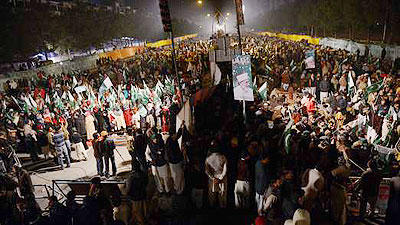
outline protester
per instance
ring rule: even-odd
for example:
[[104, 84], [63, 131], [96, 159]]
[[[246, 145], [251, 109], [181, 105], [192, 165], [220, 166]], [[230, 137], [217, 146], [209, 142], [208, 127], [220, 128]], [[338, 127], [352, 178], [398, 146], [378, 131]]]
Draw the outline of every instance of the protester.
[[169, 181], [169, 168], [165, 156], [164, 141], [162, 140], [161, 135], [154, 133], [150, 133], [150, 141], [147, 148], [146, 153], [146, 158], [149, 163], [151, 163], [151, 170], [154, 177], [157, 189], [159, 193], [168, 193], [171, 191]]
[[127, 186], [128, 194], [131, 200], [132, 204], [132, 221], [136, 224], [142, 225], [146, 224], [147, 216], [146, 193], [146, 188], [148, 181], [147, 174], [142, 171], [140, 165], [139, 161], [134, 161], [132, 171], [132, 173], [127, 180]]
[[241, 157], [238, 163], [237, 174], [237, 179], [235, 185], [235, 205], [237, 208], [244, 209], [249, 209], [250, 207], [251, 186], [250, 185], [250, 173], [249, 162], [248, 162], [250, 158], [246, 153], [247, 152], [243, 152]]
[[88, 159], [88, 157], [84, 146], [82, 142], [83, 141], [81, 135], [78, 133], [76, 128], [73, 128], [73, 133], [71, 137], [72, 147], [74, 149], [75, 149], [77, 155], [77, 159], [80, 161], [83, 160], [87, 161]]
[[172, 131], [170, 132], [170, 136], [167, 138], [165, 146], [166, 151], [166, 155], [169, 167], [171, 172], [171, 176], [173, 184], [173, 188], [174, 188], [176, 194], [181, 194], [184, 190], [185, 183], [184, 172], [184, 157], [179, 145], [178, 140], [182, 135], [184, 126], [184, 121], [183, 121], [181, 126], [177, 133], [175, 133]]
[[99, 143], [101, 150], [104, 155], [105, 171], [104, 175], [107, 177], [109, 177], [109, 164], [111, 160], [112, 173], [112, 176], [116, 176], [117, 172], [117, 169], [115, 161], [114, 152], [114, 151], [116, 147], [113, 140], [112, 139], [108, 137], [108, 132], [106, 131], [102, 131], [101, 134], [101, 139]]
[[209, 150], [210, 154], [207, 158], [205, 162], [205, 172], [209, 178], [208, 185], [208, 195], [209, 203], [211, 207], [217, 207], [217, 201], [220, 208], [227, 208], [227, 160], [225, 156], [220, 153], [220, 149], [215, 139], [211, 144], [211, 148]]
[[70, 158], [68, 152], [65, 142], [64, 137], [64, 133], [61, 127], [58, 128], [58, 133], [53, 135], [53, 141], [57, 155], [58, 161], [59, 166], [60, 164], [62, 171], [64, 168], [64, 164], [63, 159], [65, 159], [67, 164], [67, 168], [70, 167], [71, 161], [70, 163]]
[[[42, 131], [47, 135], [49, 144], [57, 150], [58, 163], [64, 168], [62, 154], [70, 166], [66, 142], [69, 138], [74, 145], [83, 143], [83, 152], [93, 146], [98, 176], [108, 175], [110, 159], [112, 164], [112, 175], [116, 175], [114, 134], [128, 130], [133, 172], [128, 183], [135, 221], [141, 224], [148, 222], [147, 207], [151, 199], [173, 199], [174, 204], [188, 193], [195, 208], [207, 209], [203, 200], [207, 193], [211, 209], [237, 206], [238, 210], [251, 210], [258, 215], [256, 222], [272, 224], [297, 224], [323, 224], [319, 219], [324, 216], [337, 224], [347, 224], [347, 194], [354, 191], [348, 181], [350, 174], [361, 177], [357, 189], [362, 195], [360, 218], [365, 216], [367, 202], [374, 208], [381, 178], [381, 171], [390, 174], [398, 174], [399, 108], [400, 99], [399, 78], [388, 57], [357, 56], [344, 50], [333, 49], [307, 43], [251, 35], [242, 39], [243, 52], [252, 56], [252, 75], [257, 77], [253, 85], [255, 102], [238, 103], [232, 100], [232, 87], [228, 76], [216, 88], [211, 86], [207, 57], [212, 43], [199, 41], [181, 43], [177, 51], [178, 69], [182, 78], [179, 82], [172, 74], [173, 65], [167, 48], [148, 49], [127, 60], [102, 60], [96, 71], [81, 71], [74, 74], [64, 74], [67, 80], [50, 74], [38, 74], [38, 79], [26, 84], [22, 81], [8, 89], [11, 95], [0, 99], [9, 109], [28, 109], [14, 112], [3, 110], [4, 123], [8, 130], [24, 131], [27, 135], [17, 135], [24, 145], [45, 147]], [[99, 179], [94, 179], [89, 193], [75, 217], [78, 224], [114, 223], [112, 207]], [[176, 132], [177, 118], [184, 102], [188, 104], [193, 117], [190, 126]], [[396, 209], [396, 187], [394, 178], [387, 214], [387, 223], [392, 224]], [[309, 68], [304, 55], [309, 51], [315, 51], [314, 68]], [[224, 75], [229, 75], [230, 66], [217, 62]], [[29, 148], [32, 160], [38, 159], [38, 148]], [[154, 179], [157, 195], [148, 195], [145, 190], [151, 188]], [[7, 197], [7, 211], [16, 209]], [[267, 88], [264, 93], [256, 89], [263, 82]], [[151, 171], [147, 183], [147, 172], [150, 167]], [[56, 135], [50, 127], [57, 127]], [[366, 173], [360, 173], [368, 165]], [[170, 134], [166, 141], [161, 138]], [[106, 165], [103, 172], [103, 157]], [[233, 39], [233, 46], [239, 44]], [[101, 132], [100, 139], [95, 132]], [[182, 143], [177, 141], [182, 135]]]
[[368, 203], [370, 207], [370, 212], [368, 216], [372, 216], [375, 212], [375, 207], [378, 196], [380, 183], [381, 183], [382, 177], [381, 173], [377, 170], [376, 165], [374, 165], [374, 162], [370, 160], [368, 163], [368, 168], [361, 176], [361, 180], [360, 178], [359, 186], [356, 188], [356, 192], [357, 191], [361, 190], [362, 192], [361, 196], [360, 211], [360, 218], [364, 218], [366, 214], [367, 204]]

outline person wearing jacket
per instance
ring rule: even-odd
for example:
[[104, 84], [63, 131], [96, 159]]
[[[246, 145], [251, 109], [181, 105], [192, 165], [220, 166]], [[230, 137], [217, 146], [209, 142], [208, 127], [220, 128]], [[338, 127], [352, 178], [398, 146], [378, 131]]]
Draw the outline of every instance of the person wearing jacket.
[[141, 165], [141, 168], [144, 169], [147, 167], [146, 164], [146, 157], [145, 155], [147, 143], [146, 137], [143, 133], [142, 129], [138, 129], [134, 138], [134, 144], [133, 142], [134, 148], [133, 146], [134, 151], [134, 155], [138, 160]]
[[73, 128], [73, 133], [71, 137], [72, 147], [73, 148], [75, 149], [77, 156], [77, 157], [79, 161], [83, 160], [87, 161], [88, 159], [88, 157], [84, 146], [82, 140], [82, 136], [78, 133], [76, 128]]
[[103, 154], [100, 143], [101, 143], [99, 136], [96, 132], [93, 136], [94, 137], [93, 144], [94, 156], [96, 160], [96, 162], [97, 172], [99, 176], [104, 176], [104, 165]]
[[100, 146], [104, 156], [105, 164], [105, 174], [103, 174], [107, 177], [109, 177], [109, 164], [111, 160], [112, 172], [112, 176], [116, 176], [117, 171], [114, 154], [115, 146], [114, 141], [108, 138], [108, 132], [106, 131], [102, 131], [101, 134]]
[[321, 103], [325, 101], [323, 100], [329, 97], [330, 83], [328, 79], [327, 75], [324, 75], [323, 79], [319, 82], [320, 97], [320, 101]]
[[183, 163], [184, 159], [182, 152], [179, 145], [178, 140], [182, 135], [182, 131], [184, 127], [184, 123], [182, 123], [181, 128], [177, 131], [179, 132], [175, 134], [172, 132], [170, 132], [170, 135], [166, 141], [165, 149], [166, 149], [167, 160], [170, 168], [172, 181], [173, 181], [173, 186], [176, 193], [176, 194], [180, 194], [183, 192], [185, 184], [184, 173]]
[[85, 118], [83, 114], [78, 111], [78, 112], [75, 113], [74, 118], [74, 128], [75, 126], [78, 132], [78, 133], [82, 135], [82, 137], [85, 137], [86, 135]]
[[70, 167], [70, 160], [67, 148], [65, 142], [64, 137], [64, 133], [62, 129], [63, 128], [59, 128], [57, 134], [54, 134], [53, 138], [53, 142], [55, 146], [56, 152], [57, 152], [58, 164], [61, 165], [61, 168], [64, 169], [64, 164], [62, 156], [66, 159], [67, 163], [67, 167]]

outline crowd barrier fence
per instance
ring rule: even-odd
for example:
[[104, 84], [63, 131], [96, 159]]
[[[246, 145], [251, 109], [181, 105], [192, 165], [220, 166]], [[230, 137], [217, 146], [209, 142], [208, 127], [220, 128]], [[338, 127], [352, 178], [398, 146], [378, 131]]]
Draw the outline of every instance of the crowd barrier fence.
[[277, 37], [286, 40], [298, 41], [307, 40], [310, 44], [319, 45], [326, 47], [330, 47], [336, 49], [343, 49], [348, 51], [352, 53], [356, 53], [358, 49], [360, 51], [360, 55], [364, 55], [366, 46], [368, 46], [371, 55], [380, 59], [383, 48], [385, 48], [386, 52], [386, 57], [394, 60], [400, 57], [400, 46], [393, 45], [389, 45], [381, 44], [383, 45], [371, 44], [365, 44], [357, 42], [350, 40], [331, 38], [320, 38], [312, 37], [307, 35], [287, 34], [268, 32], [260, 32], [259, 34], [264, 36]]

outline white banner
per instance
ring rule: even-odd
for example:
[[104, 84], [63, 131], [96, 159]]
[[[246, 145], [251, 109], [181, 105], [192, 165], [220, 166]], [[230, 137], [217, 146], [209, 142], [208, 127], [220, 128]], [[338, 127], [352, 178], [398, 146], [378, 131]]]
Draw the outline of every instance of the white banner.
[[232, 61], [233, 76], [234, 98], [236, 100], [254, 101], [253, 90], [252, 78], [251, 69], [251, 57], [248, 55], [236, 55]]

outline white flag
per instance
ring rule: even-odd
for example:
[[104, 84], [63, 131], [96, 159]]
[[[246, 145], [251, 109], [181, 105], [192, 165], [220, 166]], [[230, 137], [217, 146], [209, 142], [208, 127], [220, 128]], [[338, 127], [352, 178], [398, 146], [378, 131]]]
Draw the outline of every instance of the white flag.
[[74, 75], [73, 77], [73, 87], [75, 87], [78, 83]]
[[350, 71], [348, 75], [349, 77], [349, 89], [355, 86], [354, 83], [352, 76], [352, 74]]
[[73, 102], [74, 100], [74, 99], [71, 93], [70, 92], [69, 90], [68, 93], [68, 97], [70, 102]]
[[108, 89], [113, 86], [112, 82], [108, 76], [104, 81], [103, 83], [107, 89]]
[[31, 103], [34, 108], [37, 108], [37, 104], [35, 100], [33, 99], [31, 95], [29, 95], [29, 99]]
[[62, 96], [61, 97], [62, 99], [66, 99], [67, 97], [67, 93], [64, 91]]
[[210, 64], [210, 68], [213, 81], [213, 85], [218, 85], [220, 83], [222, 75], [221, 71], [218, 66], [215, 62], [211, 62]]
[[45, 101], [46, 103], [50, 104], [50, 98], [48, 94], [46, 94]]
[[30, 102], [28, 97], [24, 97], [24, 101], [25, 101], [29, 108], [32, 108], [32, 106], [31, 102]]

